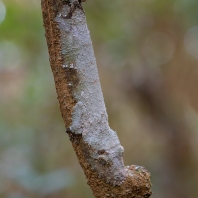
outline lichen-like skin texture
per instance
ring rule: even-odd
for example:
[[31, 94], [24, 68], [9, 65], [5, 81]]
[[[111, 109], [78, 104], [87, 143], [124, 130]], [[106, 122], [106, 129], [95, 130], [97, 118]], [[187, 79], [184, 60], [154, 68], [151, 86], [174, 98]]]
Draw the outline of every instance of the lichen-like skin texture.
[[[68, 15], [70, 8], [66, 4], [56, 16], [55, 20], [59, 24], [58, 28], [60, 29], [61, 35], [62, 50], [61, 52], [63, 57], [67, 57], [64, 60], [63, 65], [68, 67], [71, 70], [77, 70], [78, 84], [73, 89], [73, 94], [76, 101], [77, 102], [73, 109], [72, 116], [72, 124], [69, 126], [72, 133], [78, 134], [82, 134], [83, 141], [88, 144], [92, 148], [88, 158], [88, 163], [98, 172], [99, 176], [107, 179], [108, 181], [119, 185], [125, 177], [124, 165], [122, 157], [123, 153], [123, 147], [120, 146], [120, 142], [117, 135], [113, 130], [109, 128], [107, 115], [97, 70], [96, 62], [89, 32], [86, 23], [85, 15], [82, 18], [82, 12], [74, 12], [71, 19], [66, 19], [62, 16]], [[102, 156], [97, 152], [102, 149], [104, 150]], [[71, 82], [70, 86], [74, 86], [72, 82]]]
[[110, 197], [148, 198], [151, 194], [150, 174], [144, 168], [136, 166], [130, 166], [124, 167], [123, 158], [124, 149], [120, 144], [117, 134], [109, 127], [107, 114], [101, 89], [94, 53], [90, 36], [86, 23], [86, 19], [80, 1], [76, 0], [41, 0], [43, 13], [44, 25], [46, 32], [46, 36], [50, 58], [50, 62], [53, 74], [61, 112], [66, 128], [68, 134], [79, 161], [83, 169], [95, 197], [101, 198]]

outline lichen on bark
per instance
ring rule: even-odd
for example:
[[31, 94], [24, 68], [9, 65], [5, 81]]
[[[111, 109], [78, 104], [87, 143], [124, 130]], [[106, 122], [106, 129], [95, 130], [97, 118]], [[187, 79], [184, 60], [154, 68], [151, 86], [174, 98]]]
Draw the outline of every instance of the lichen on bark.
[[145, 169], [141, 168], [142, 172], [138, 172], [133, 166], [124, 167], [123, 158], [124, 149], [120, 144], [117, 134], [109, 127], [107, 114], [102, 93], [92, 44], [83, 9], [80, 2], [76, 0], [42, 0], [42, 7], [44, 23], [51, 65], [61, 111], [68, 134], [78, 157], [80, 163], [88, 179], [88, 183], [96, 197], [131, 197], [144, 198], [149, 197], [151, 193], [150, 188], [150, 175]]

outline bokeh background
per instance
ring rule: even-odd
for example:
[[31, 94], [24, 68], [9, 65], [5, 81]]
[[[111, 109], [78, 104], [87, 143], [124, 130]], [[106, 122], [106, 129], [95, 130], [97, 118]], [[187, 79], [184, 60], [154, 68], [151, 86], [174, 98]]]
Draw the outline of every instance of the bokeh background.
[[[111, 128], [117, 132], [121, 142], [125, 149], [124, 157], [126, 165], [135, 164], [145, 166], [152, 174], [153, 193], [152, 198], [198, 198], [198, 21], [198, 0], [102, 0], [88, 0], [84, 5], [96, 55], [100, 77]], [[86, 180], [66, 134], [60, 113], [52, 75], [49, 64], [49, 60], [42, 22], [40, 0], [0, 0], [0, 197], [5, 198], [93, 198], [92, 192], [86, 184]]]

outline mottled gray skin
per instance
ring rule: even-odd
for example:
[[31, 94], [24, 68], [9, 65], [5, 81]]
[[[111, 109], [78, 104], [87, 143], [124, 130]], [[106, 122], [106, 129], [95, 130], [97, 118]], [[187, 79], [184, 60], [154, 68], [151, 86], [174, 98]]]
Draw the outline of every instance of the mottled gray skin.
[[[73, 110], [72, 119], [72, 123], [70, 127], [70, 131], [75, 134], [82, 134], [83, 141], [89, 145], [92, 149], [89, 153], [88, 161], [93, 169], [97, 171], [100, 177], [106, 178], [107, 182], [112, 183], [116, 185], [120, 185], [125, 177], [124, 165], [122, 157], [124, 150], [120, 143], [116, 133], [109, 127], [107, 114], [101, 89], [94, 53], [89, 31], [86, 24], [86, 19], [82, 10], [77, 8], [73, 13], [71, 19], [67, 19], [63, 16], [67, 16], [70, 11], [70, 7], [66, 5], [56, 16], [56, 21], [61, 33], [62, 55], [65, 59], [62, 67], [65, 68], [75, 69], [78, 75], [79, 81], [78, 85], [73, 90], [74, 97], [77, 102]], [[70, 82], [69, 86], [73, 86]]]

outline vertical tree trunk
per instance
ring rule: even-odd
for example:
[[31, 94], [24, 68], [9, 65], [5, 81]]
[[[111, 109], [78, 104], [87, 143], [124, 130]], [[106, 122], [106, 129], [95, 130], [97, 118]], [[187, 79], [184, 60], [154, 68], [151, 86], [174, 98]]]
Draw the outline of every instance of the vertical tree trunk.
[[123, 158], [123, 154], [124, 150], [120, 143], [116, 133], [108, 126], [108, 119], [99, 80], [95, 58], [89, 32], [87, 28], [85, 15], [80, 0], [41, 0], [42, 4], [43, 17], [52, 71], [54, 76], [55, 84], [62, 115], [66, 127], [66, 131], [69, 136], [80, 163], [88, 180], [88, 182], [95, 196], [103, 198], [108, 197], [121, 197], [148, 198], [151, 194], [150, 174], [142, 167], [136, 166], [130, 166], [124, 167]]

